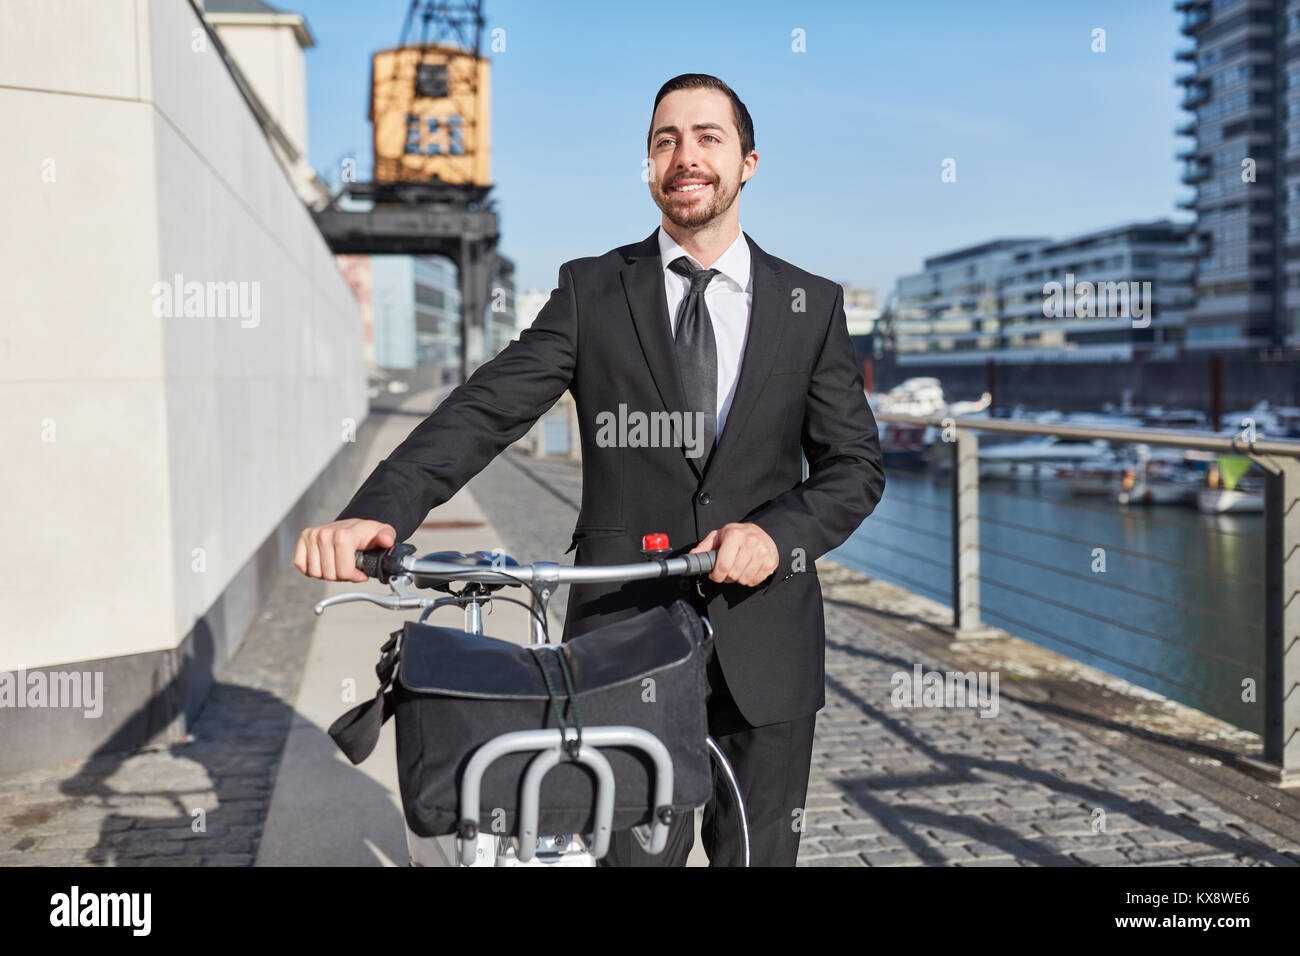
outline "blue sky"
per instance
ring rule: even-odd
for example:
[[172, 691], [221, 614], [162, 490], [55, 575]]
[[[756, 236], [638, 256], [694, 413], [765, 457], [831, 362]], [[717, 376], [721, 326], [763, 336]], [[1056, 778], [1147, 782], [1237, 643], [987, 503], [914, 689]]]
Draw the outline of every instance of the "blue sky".
[[[653, 97], [664, 80], [683, 72], [713, 72], [734, 87], [754, 117], [760, 168], [740, 197], [740, 224], [765, 250], [819, 275], [888, 291], [901, 274], [918, 271], [927, 256], [1004, 235], [1070, 235], [1138, 219], [1189, 217], [1174, 204], [1190, 191], [1179, 183], [1174, 128], [1190, 115], [1179, 111], [1174, 50], [1185, 44], [1171, 0], [1019, 0], [1015, 2], [893, 2], [718, 0], [708, 3], [527, 0], [487, 0], [487, 30], [503, 28], [506, 50], [493, 56], [493, 171], [504, 253], [516, 262], [518, 288], [552, 289], [560, 263], [642, 239], [660, 220], [640, 173]], [[340, 157], [356, 155], [361, 179], [369, 178], [368, 65], [372, 52], [397, 44], [408, 0], [282, 0], [276, 5], [305, 14], [319, 45], [307, 53], [310, 159], [325, 179], [337, 182]], [[957, 182], [941, 182], [941, 163], [956, 159]], [[1093, 28], [1105, 29], [1106, 52], [1091, 51]], [[791, 52], [792, 30], [803, 29], [807, 52]]]

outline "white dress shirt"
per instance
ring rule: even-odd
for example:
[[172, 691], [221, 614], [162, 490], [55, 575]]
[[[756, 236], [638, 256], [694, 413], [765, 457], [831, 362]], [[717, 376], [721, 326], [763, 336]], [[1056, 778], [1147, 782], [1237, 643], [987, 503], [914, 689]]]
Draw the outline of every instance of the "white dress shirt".
[[[722, 255], [707, 268], [719, 270], [705, 289], [705, 301], [712, 323], [717, 353], [717, 382], [715, 447], [722, 434], [733, 399], [747, 336], [752, 300], [751, 252], [741, 229], [736, 238]], [[668, 310], [668, 320], [675, 339], [678, 308], [690, 289], [690, 279], [671, 270], [668, 266], [679, 257], [686, 256], [697, 269], [703, 265], [670, 237], [661, 226], [657, 231]]]

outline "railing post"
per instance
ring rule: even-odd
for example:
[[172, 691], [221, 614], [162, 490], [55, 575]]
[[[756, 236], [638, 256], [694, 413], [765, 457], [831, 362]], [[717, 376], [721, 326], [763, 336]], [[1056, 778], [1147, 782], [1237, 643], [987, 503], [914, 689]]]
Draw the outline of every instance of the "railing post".
[[1300, 460], [1275, 456], [1253, 456], [1266, 470], [1265, 501], [1265, 672], [1262, 692], [1265, 714], [1263, 758], [1241, 757], [1241, 764], [1281, 786], [1300, 786]]
[[980, 614], [979, 569], [979, 480], [978, 439], [972, 431], [954, 426], [955, 437], [950, 443], [952, 456], [951, 517], [953, 632], [955, 638], [988, 637], [998, 632], [983, 625]]

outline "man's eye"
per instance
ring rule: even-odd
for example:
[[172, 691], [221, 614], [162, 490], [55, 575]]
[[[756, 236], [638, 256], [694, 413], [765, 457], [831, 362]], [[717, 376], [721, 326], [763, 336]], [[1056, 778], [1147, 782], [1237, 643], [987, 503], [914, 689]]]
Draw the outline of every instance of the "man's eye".
[[661, 147], [671, 142], [671, 140], [664, 138], [666, 139], [662, 139], [656, 143], [656, 148]]
[[708, 134], [701, 138], [704, 139], [711, 139], [717, 142], [721, 141], [716, 137], [711, 134]]

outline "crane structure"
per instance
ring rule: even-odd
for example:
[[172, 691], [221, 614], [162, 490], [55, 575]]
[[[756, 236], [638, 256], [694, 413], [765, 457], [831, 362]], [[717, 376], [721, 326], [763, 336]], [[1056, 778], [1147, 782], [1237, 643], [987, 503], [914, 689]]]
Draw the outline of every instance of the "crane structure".
[[[370, 254], [445, 255], [458, 265], [461, 289], [460, 377], [463, 382], [484, 359], [484, 313], [490, 297], [499, 237], [498, 220], [490, 194], [490, 61], [482, 56], [483, 0], [412, 0], [397, 46], [374, 53], [371, 62], [369, 119], [373, 130], [373, 182], [344, 182], [325, 207], [312, 213], [333, 254]], [[417, 15], [422, 25], [418, 42], [407, 42]]]

